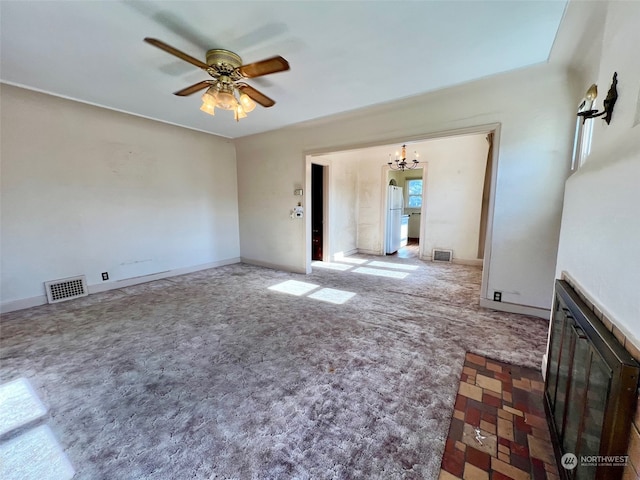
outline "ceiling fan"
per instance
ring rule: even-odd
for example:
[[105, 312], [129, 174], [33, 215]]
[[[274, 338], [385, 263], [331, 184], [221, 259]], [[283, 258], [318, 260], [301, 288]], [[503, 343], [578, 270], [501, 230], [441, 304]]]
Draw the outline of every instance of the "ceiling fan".
[[202, 98], [204, 102], [200, 109], [214, 116], [215, 107], [227, 110], [234, 110], [235, 120], [246, 117], [246, 113], [252, 111], [257, 103], [265, 107], [272, 107], [276, 102], [241, 80], [248, 78], [252, 78], [283, 71], [289, 70], [289, 65], [286, 59], [280, 56], [276, 56], [260, 61], [249, 64], [243, 66], [241, 57], [235, 53], [224, 49], [212, 49], [206, 52], [206, 63], [199, 60], [159, 40], [146, 37], [144, 41], [202, 69], [206, 71], [213, 79], [200, 82], [173, 93], [178, 96], [188, 96], [207, 88]]

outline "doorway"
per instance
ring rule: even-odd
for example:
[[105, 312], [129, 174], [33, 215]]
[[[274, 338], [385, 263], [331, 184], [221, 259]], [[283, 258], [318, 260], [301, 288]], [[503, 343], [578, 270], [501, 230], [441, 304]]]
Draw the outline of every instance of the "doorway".
[[311, 164], [311, 175], [311, 258], [315, 261], [323, 261], [324, 231], [324, 166], [316, 164]]
[[[455, 262], [480, 266], [482, 270], [481, 299], [486, 300], [491, 261], [491, 243], [498, 149], [485, 150], [489, 144], [499, 145], [500, 124], [490, 124], [438, 133], [410, 139], [413, 148], [420, 149], [425, 142], [422, 165], [423, 204], [414, 222], [420, 225], [416, 248], [419, 259], [429, 261], [434, 253], [453, 251], [460, 253]], [[336, 255], [349, 255], [353, 253], [385, 255], [386, 240], [385, 229], [387, 217], [387, 188], [390, 183], [388, 161], [392, 143], [387, 142], [379, 145], [366, 145], [340, 150], [329, 149], [306, 154], [306, 186], [312, 189], [312, 165], [324, 166], [324, 181], [321, 185], [323, 216], [322, 228], [316, 229], [323, 234], [323, 260], [328, 261]], [[485, 179], [482, 191], [478, 191], [478, 208], [482, 197], [482, 219], [470, 219], [458, 223], [466, 226], [477, 225], [482, 233], [448, 232], [453, 240], [443, 241], [436, 230], [445, 226], [441, 220], [449, 222], [460, 214], [467, 215], [468, 209], [460, 209], [459, 202], [449, 201], [453, 192], [472, 192], [465, 187], [459, 189], [458, 174], [453, 162], [433, 162], [433, 149], [438, 141], [458, 139], [478, 135], [483, 140], [481, 162], [471, 162], [482, 171], [477, 174]], [[306, 202], [309, 213], [305, 233], [306, 257], [306, 272], [311, 273], [312, 251], [312, 218], [311, 211], [312, 193], [310, 189]], [[467, 157], [458, 151], [451, 158], [460, 159]], [[484, 139], [488, 133], [493, 133], [491, 144]], [[463, 239], [466, 244], [458, 246], [455, 239]], [[456, 149], [463, 148], [459, 141], [455, 141]], [[336, 199], [344, 208], [331, 204]], [[444, 173], [449, 181], [439, 181]], [[433, 193], [426, 199], [428, 191]], [[356, 182], [345, 180], [355, 178]]]
[[[419, 168], [403, 170], [404, 171], [389, 169], [382, 174], [387, 185], [387, 209], [385, 229], [385, 253], [396, 255], [400, 258], [420, 258], [420, 239], [423, 229], [422, 218], [424, 190], [426, 183], [422, 180], [428, 163], [424, 162], [424, 166]], [[399, 218], [393, 215], [393, 210], [390, 206], [395, 190], [399, 190], [401, 199], [401, 212]], [[400, 231], [399, 238], [393, 239], [393, 233], [396, 229]]]

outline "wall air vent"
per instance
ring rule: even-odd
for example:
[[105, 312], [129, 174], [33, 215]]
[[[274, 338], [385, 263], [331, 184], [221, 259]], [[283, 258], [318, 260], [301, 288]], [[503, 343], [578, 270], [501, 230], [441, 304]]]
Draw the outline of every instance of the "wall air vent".
[[432, 255], [432, 261], [451, 262], [452, 260], [453, 252], [450, 250], [434, 249]]
[[74, 277], [50, 281], [44, 283], [48, 301], [48, 303], [56, 303], [88, 295], [88, 292], [85, 275]]

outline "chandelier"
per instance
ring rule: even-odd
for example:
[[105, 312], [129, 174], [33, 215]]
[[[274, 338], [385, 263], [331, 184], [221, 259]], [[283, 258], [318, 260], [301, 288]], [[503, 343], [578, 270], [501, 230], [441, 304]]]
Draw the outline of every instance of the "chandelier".
[[221, 75], [214, 85], [208, 88], [202, 97], [203, 103], [199, 109], [211, 115], [215, 115], [215, 107], [225, 110], [234, 111], [234, 117], [236, 121], [246, 117], [248, 113], [255, 109], [256, 103], [247, 95], [243, 93], [240, 95], [232, 80], [227, 75]]
[[419, 155], [414, 150], [414, 159], [409, 163], [407, 162], [406, 155], [406, 145], [402, 145], [401, 150], [401, 154], [398, 152], [395, 153], [395, 160], [392, 161], [392, 156], [393, 155], [389, 154], [389, 160], [388, 164], [391, 169], [394, 170], [404, 171], [410, 169], [415, 169], [418, 165], [420, 163], [417, 159]]

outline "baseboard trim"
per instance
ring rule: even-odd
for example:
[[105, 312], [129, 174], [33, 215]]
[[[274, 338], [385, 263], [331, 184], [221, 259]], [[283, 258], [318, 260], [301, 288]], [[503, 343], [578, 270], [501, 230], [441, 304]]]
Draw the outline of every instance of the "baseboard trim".
[[244, 257], [240, 257], [241, 263], [258, 266], [271, 269], [285, 271], [295, 273], [307, 274], [306, 269], [302, 268], [294, 268], [290, 266], [281, 265], [248, 258]]
[[369, 255], [375, 255], [379, 256], [384, 254], [379, 251], [371, 250], [358, 248], [357, 251], [357, 253]]
[[48, 300], [46, 295], [41, 295], [17, 300], [2, 302], [0, 305], [0, 313], [8, 313], [14, 311], [21, 310], [47, 304]]
[[[148, 275], [99, 284], [87, 285], [88, 290], [90, 295], [103, 292], [163, 279], [227, 265], [239, 263], [241, 262], [240, 256], [229, 259], [188, 267], [171, 270]], [[0, 313], [7, 313], [43, 305], [48, 303], [46, 295], [33, 297], [0, 303]]]
[[360, 253], [358, 249], [356, 248], [355, 248], [345, 252], [340, 252], [335, 254], [331, 256], [331, 260], [334, 261], [350, 256], [357, 253]]
[[481, 259], [461, 259], [453, 258], [451, 263], [457, 264], [482, 267], [483, 265], [483, 260]]
[[480, 306], [482, 307], [504, 312], [521, 314], [534, 316], [549, 320], [551, 312], [550, 309], [522, 305], [504, 302], [498, 302], [481, 298], [480, 301]]
[[[483, 267], [483, 259], [460, 259], [455, 257], [450, 262], [454, 264]], [[420, 257], [421, 260], [426, 261], [433, 262], [433, 258], [431, 255], [428, 255]], [[438, 261], [437, 263], [448, 263], [446, 262]]]
[[215, 268], [232, 264], [240, 263], [240, 257], [235, 257], [229, 259], [188, 267], [181, 268], [132, 278], [98, 284], [88, 285], [89, 294], [99, 293], [115, 289], [123, 288], [153, 281], [191, 273], [208, 269]]

